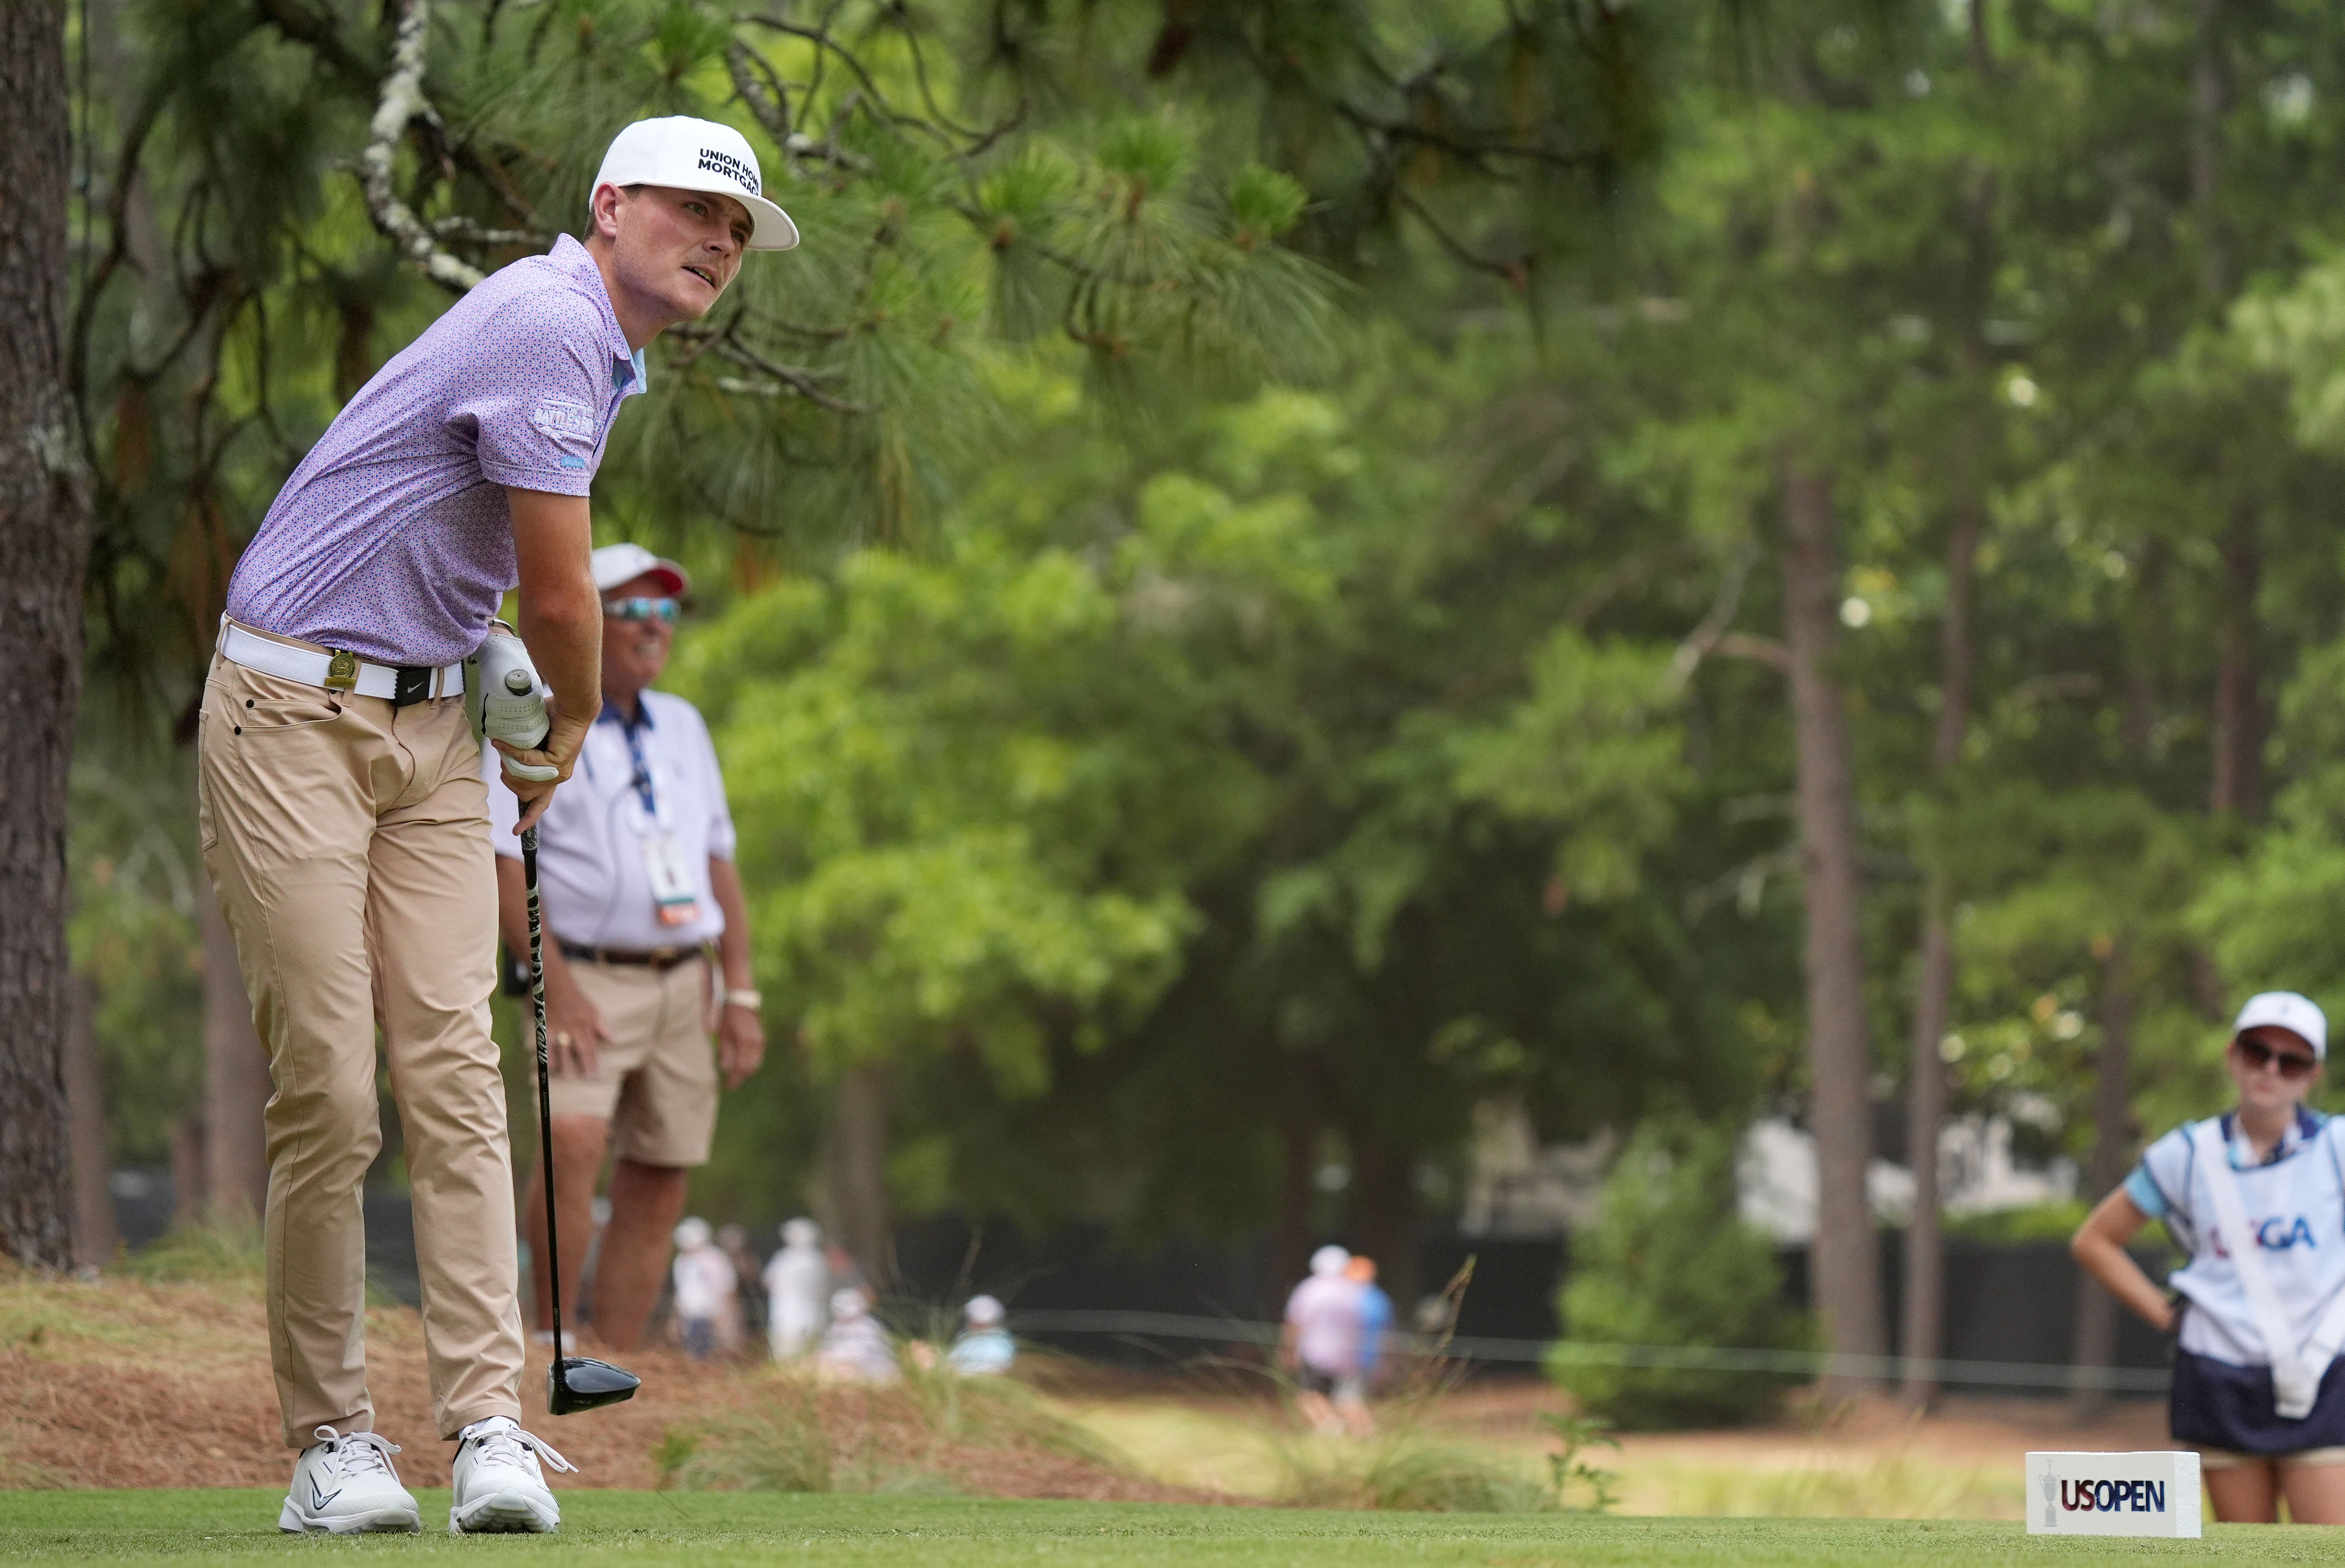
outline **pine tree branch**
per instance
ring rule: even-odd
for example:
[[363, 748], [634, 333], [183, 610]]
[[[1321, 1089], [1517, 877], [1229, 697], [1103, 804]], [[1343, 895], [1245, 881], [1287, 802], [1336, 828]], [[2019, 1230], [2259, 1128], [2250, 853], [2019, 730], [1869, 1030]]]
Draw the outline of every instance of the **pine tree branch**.
[[487, 228], [470, 218], [458, 216], [436, 219], [429, 227], [431, 235], [440, 239], [482, 246], [516, 246], [544, 247], [547, 237], [534, 229]]
[[286, 37], [309, 47], [342, 76], [348, 85], [362, 93], [375, 87], [375, 72], [341, 42], [333, 17], [317, 13], [297, 0], [258, 0], [257, 8], [262, 18]]
[[[736, 90], [753, 115], [787, 155], [793, 138], [787, 91], [764, 60], [737, 38], [728, 44], [726, 53], [727, 69]], [[752, 62], [766, 71], [766, 83], [759, 83], [751, 70]]]
[[1528, 293], [1529, 285], [1528, 258], [1501, 260], [1484, 257], [1456, 238], [1420, 199], [1396, 182], [1391, 188], [1394, 197], [1425, 226], [1443, 249], [1463, 264], [1505, 279], [1518, 293]]
[[873, 411], [870, 406], [844, 400], [819, 386], [820, 372], [775, 362], [729, 337], [719, 337], [709, 344], [708, 351], [729, 362], [771, 379], [771, 383], [761, 387], [756, 384], [727, 385], [728, 379], [719, 381], [720, 389], [778, 396], [784, 388], [831, 411], [850, 414], [865, 414]]
[[449, 253], [393, 189], [396, 147], [412, 122], [423, 118], [437, 127], [437, 116], [422, 90], [430, 18], [430, 0], [391, 0], [397, 32], [390, 66], [382, 81], [368, 142], [360, 157], [360, 178], [376, 228], [401, 248], [428, 278], [454, 292], [462, 293], [484, 280], [485, 274]]

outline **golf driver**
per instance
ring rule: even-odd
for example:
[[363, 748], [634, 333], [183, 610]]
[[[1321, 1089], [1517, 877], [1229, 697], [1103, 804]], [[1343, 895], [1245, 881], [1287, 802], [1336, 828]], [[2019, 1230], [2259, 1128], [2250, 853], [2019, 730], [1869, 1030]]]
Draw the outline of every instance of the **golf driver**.
[[[533, 825], [521, 834], [531, 963], [531, 983], [545, 1207], [550, 1313], [554, 1351], [549, 1370], [548, 1410], [557, 1417], [624, 1401], [637, 1391], [641, 1380], [631, 1372], [601, 1360], [566, 1355], [562, 1321], [554, 1158], [552, 1147], [548, 1041], [543, 958], [543, 933], [537, 856], [538, 831]], [[539, 679], [518, 639], [493, 632], [481, 652], [479, 666], [483, 681], [484, 733], [527, 749], [542, 744], [549, 729]], [[508, 756], [503, 766], [520, 776], [543, 779], [553, 770], [516, 764]]]

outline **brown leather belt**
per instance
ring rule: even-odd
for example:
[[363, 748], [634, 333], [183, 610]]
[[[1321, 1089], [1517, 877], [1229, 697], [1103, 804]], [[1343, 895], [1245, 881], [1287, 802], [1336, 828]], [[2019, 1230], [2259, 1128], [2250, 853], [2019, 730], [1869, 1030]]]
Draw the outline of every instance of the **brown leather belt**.
[[698, 946], [665, 947], [647, 950], [631, 950], [593, 946], [563, 941], [557, 945], [566, 958], [614, 966], [645, 966], [663, 972], [702, 956], [702, 950]]

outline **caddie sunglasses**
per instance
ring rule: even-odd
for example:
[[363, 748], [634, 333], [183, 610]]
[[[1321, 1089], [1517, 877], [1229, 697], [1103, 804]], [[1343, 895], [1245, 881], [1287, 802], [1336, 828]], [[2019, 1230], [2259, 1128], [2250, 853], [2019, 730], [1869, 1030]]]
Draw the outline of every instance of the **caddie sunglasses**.
[[604, 612], [606, 617], [626, 622], [643, 622], [656, 618], [675, 626], [680, 619], [680, 605], [677, 598], [635, 596], [604, 601]]
[[2316, 1057], [2274, 1049], [2261, 1041], [2249, 1037], [2242, 1036], [2234, 1040], [2234, 1047], [2239, 1053], [2243, 1063], [2251, 1070], [2259, 1070], [2268, 1066], [2274, 1067], [2283, 1078], [2291, 1080], [2299, 1079], [2310, 1074], [2319, 1065]]

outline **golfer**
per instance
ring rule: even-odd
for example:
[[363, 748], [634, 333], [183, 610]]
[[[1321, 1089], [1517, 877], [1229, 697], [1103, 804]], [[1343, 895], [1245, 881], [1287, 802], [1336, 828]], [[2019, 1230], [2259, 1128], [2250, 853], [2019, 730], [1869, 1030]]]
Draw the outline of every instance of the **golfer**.
[[[592, 1233], [591, 1204], [607, 1152], [614, 1152], [608, 1220], [600, 1236], [590, 1317], [595, 1335], [616, 1351], [639, 1346], [668, 1270], [670, 1240], [684, 1212], [689, 1170], [708, 1161], [722, 1076], [735, 1088], [760, 1066], [765, 1048], [743, 892], [718, 761], [700, 713], [685, 699], [650, 689], [665, 667], [688, 579], [682, 567], [627, 542], [593, 551], [590, 571], [603, 601], [600, 711], [579, 755], [578, 769], [539, 827], [553, 1151], [561, 1230], [579, 1237]], [[527, 909], [513, 791], [491, 782], [500, 915], [508, 951], [527, 954]], [[525, 1201], [541, 1336], [551, 1337], [542, 1177]], [[563, 1299], [574, 1300], [583, 1259], [577, 1248], [563, 1257]], [[499, 764], [486, 756], [482, 766], [493, 781]]]
[[[2177, 1442], [2197, 1449], [2218, 1519], [2227, 1522], [2275, 1522], [2282, 1495], [2297, 1522], [2345, 1523], [2345, 1372], [2334, 1361], [2345, 1330], [2345, 1144], [2339, 1123], [2303, 1105], [2325, 1061], [2326, 1019], [2318, 1006], [2293, 992], [2254, 996], [2238, 1015], [2225, 1057], [2238, 1103], [2221, 1116], [2183, 1125], [2154, 1142], [2126, 1182], [2102, 1200], [2075, 1236], [2074, 1255], [2124, 1304], [2162, 1331], [2178, 1329], [2169, 1426]], [[2170, 1301], [2123, 1249], [2149, 1219], [2160, 1219], [2189, 1261], [2168, 1280], [2178, 1296]]]
[[547, 782], [514, 782], [528, 822], [543, 813], [598, 713], [602, 610], [589, 566], [589, 490], [622, 400], [644, 388], [643, 348], [668, 326], [705, 315], [732, 281], [746, 248], [787, 248], [797, 241], [790, 218], [761, 196], [752, 149], [729, 127], [680, 117], [631, 125], [614, 140], [592, 189], [586, 238], [502, 268], [467, 295], [370, 380], [336, 418], [282, 490], [238, 565], [199, 713], [199, 843], [235, 945], [276, 1087], [264, 1116], [270, 1171], [265, 1228], [269, 1341], [287, 1447], [300, 1450], [279, 1523], [286, 1532], [417, 1531], [421, 1520], [378, 1432], [366, 1378], [361, 1181], [380, 1143], [375, 1037], [380, 1028], [407, 1142], [431, 1390], [440, 1437], [456, 1441], [451, 1529], [466, 1532], [548, 1531], [560, 1522], [538, 1461], [571, 1468], [518, 1424], [523, 1354], [506, 1108], [488, 1017], [495, 975], [495, 882], [477, 737], [464, 703], [465, 672], [506, 592], [518, 582], [520, 632], [553, 693], [551, 730], [538, 751], [510, 753]]

